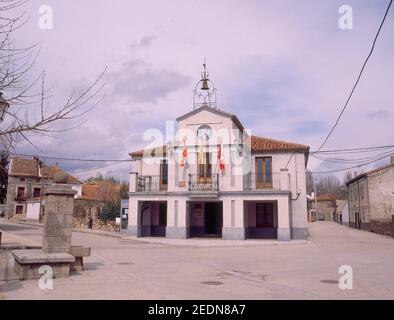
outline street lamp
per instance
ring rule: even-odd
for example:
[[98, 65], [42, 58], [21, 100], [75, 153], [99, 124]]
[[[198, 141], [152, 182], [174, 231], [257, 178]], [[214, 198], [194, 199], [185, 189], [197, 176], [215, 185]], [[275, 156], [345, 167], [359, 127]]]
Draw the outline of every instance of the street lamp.
[[9, 103], [4, 99], [2, 92], [0, 92], [0, 121], [1, 123], [4, 119], [6, 112], [9, 107]]

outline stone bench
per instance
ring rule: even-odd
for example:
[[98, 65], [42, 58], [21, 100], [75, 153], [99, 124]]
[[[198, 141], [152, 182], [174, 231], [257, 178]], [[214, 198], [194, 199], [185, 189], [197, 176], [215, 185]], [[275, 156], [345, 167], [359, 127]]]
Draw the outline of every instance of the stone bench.
[[52, 269], [54, 279], [55, 278], [69, 277], [70, 271], [70, 265], [75, 262], [75, 258], [71, 254], [65, 253], [45, 253], [41, 250], [16, 250], [12, 252], [14, 259], [14, 267], [17, 274], [20, 280], [37, 279], [43, 276], [43, 273], [40, 273], [39, 270], [41, 266], [50, 266]]
[[83, 261], [83, 257], [87, 257], [91, 255], [91, 249], [90, 247], [78, 246], [71, 246], [70, 249], [69, 253], [75, 258], [75, 262], [71, 263], [71, 271], [83, 271], [84, 269]]

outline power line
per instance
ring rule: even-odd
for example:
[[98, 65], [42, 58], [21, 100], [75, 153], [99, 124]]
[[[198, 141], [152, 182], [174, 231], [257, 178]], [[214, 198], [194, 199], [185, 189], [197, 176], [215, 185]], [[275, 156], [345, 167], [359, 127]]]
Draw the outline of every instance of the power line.
[[383, 26], [389, 11], [392, 4], [393, 0], [390, 0], [389, 4], [386, 10], [385, 14], [377, 32], [375, 37], [370, 51], [367, 57], [364, 62], [360, 72], [354, 85], [347, 100], [338, 117], [334, 125], [325, 139], [321, 145], [316, 151], [320, 151], [324, 146], [332, 134], [339, 122], [343, 114], [346, 109], [351, 98], [360, 80], [366, 66], [366, 65], [370, 58], [374, 50], [378, 37]]
[[[76, 158], [69, 158], [57, 156], [53, 156], [49, 155], [50, 156], [32, 154], [18, 153], [14, 152], [10, 152], [11, 155], [26, 157], [30, 157], [31, 158], [36, 157], [45, 159], [60, 160], [65, 161], [88, 162], [132, 162], [132, 159], [98, 159]], [[394, 145], [383, 145], [381, 146], [376, 146], [356, 148], [338, 149], [318, 151], [311, 151], [310, 154], [311, 155], [326, 153], [332, 154], [339, 153], [337, 154], [344, 153], [353, 153], [372, 152], [381, 149], [387, 149], [394, 148]]]
[[37, 157], [47, 159], [60, 160], [65, 161], [69, 161], [88, 162], [130, 162], [133, 160], [131, 159], [92, 159], [72, 158], [68, 158], [56, 156], [52, 156], [36, 155], [31, 154], [13, 153], [9, 153], [12, 155], [27, 157], [32, 157], [30, 158]]
[[376, 151], [380, 149], [389, 149], [394, 148], [394, 145], [384, 145], [382, 146], [378, 146], [364, 147], [358, 148], [338, 149], [329, 150], [317, 151], [311, 151], [310, 154], [315, 154], [320, 153], [318, 154], [325, 153], [334, 153], [332, 154], [339, 153], [337, 154], [344, 153], [354, 153], [371, 152]]
[[390, 153], [392, 154], [386, 155], [384, 156], [374, 160], [364, 163], [360, 164], [350, 167], [339, 169], [326, 171], [314, 172], [310, 172], [313, 174], [319, 174], [332, 173], [344, 171], [352, 169], [361, 167], [378, 161], [383, 159], [389, 156], [394, 155], [394, 152]]
[[353, 163], [362, 162], [375, 159], [381, 156], [388, 156], [394, 150], [390, 150], [382, 153], [367, 157], [351, 159], [339, 158], [327, 158], [315, 155], [311, 155], [311, 157], [327, 162], [342, 163]]
[[78, 175], [87, 173], [98, 170], [106, 168], [112, 166], [122, 163], [124, 163], [124, 161], [118, 161], [118, 162], [103, 166], [91, 169], [78, 172], [75, 171], [73, 174], [76, 175]]

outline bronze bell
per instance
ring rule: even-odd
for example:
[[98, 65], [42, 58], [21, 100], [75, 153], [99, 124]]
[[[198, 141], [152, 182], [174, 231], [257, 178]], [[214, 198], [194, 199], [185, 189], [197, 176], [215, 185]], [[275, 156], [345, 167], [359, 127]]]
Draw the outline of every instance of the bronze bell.
[[202, 90], [208, 91], [209, 90], [208, 81], [210, 80], [206, 79], [203, 79], [203, 81], [201, 89]]

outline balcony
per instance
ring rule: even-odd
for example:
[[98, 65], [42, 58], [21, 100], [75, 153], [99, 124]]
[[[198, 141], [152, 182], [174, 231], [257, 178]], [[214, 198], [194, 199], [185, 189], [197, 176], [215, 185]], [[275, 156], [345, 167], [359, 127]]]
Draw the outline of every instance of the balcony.
[[201, 177], [197, 174], [189, 174], [188, 189], [190, 191], [203, 191], [201, 192], [213, 191], [218, 192], [219, 190], [219, 174], [214, 175], [211, 177]]
[[[281, 172], [273, 172], [268, 175], [265, 175], [263, 180], [259, 182], [254, 171], [244, 176], [241, 181], [237, 180], [242, 185], [233, 186], [230, 188], [224, 185], [224, 190], [245, 191], [272, 192], [281, 191], [290, 192], [290, 176], [287, 169], [281, 169]], [[210, 197], [218, 196], [222, 183], [218, 180], [223, 178], [217, 174], [213, 174], [212, 177], [201, 177], [198, 173], [188, 174], [184, 182], [169, 181], [172, 187], [169, 189], [174, 192], [190, 192], [190, 196], [200, 197], [204, 195]], [[168, 192], [168, 183], [163, 183], [163, 179], [161, 175], [145, 175], [141, 176], [136, 173], [132, 173], [130, 177], [130, 192]], [[229, 180], [223, 180], [223, 183], [229, 183]], [[170, 179], [174, 179], [174, 177], [170, 177]]]
[[22, 195], [18, 195], [13, 199], [17, 202], [25, 202], [27, 198], [25, 197], [27, 196]]
[[163, 182], [160, 175], [152, 175], [150, 176], [141, 176], [137, 177], [137, 180], [136, 191], [139, 192], [162, 191], [167, 191], [167, 187], [168, 185], [163, 183]]
[[244, 176], [244, 190], [281, 190], [281, 180], [280, 173], [278, 172], [273, 172], [268, 175], [265, 176], [264, 179], [259, 180], [254, 171]]

